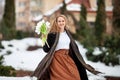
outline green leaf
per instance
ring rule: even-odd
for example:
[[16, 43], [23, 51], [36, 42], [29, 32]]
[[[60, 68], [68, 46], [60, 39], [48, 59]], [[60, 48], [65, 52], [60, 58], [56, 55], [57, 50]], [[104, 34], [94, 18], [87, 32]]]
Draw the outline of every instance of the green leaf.
[[46, 40], [46, 38], [44, 36], [42, 39], [42, 43], [45, 44]]
[[45, 23], [44, 22], [41, 26], [40, 32], [43, 34], [47, 34], [47, 28]]

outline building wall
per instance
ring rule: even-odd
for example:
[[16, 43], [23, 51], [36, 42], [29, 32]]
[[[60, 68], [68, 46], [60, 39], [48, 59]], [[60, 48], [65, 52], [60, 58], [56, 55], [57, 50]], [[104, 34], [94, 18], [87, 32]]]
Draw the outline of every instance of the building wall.
[[88, 12], [87, 17], [87, 21], [90, 22], [95, 22], [96, 16], [96, 12]]
[[26, 30], [25, 31], [29, 29], [29, 23], [30, 19], [29, 21], [30, 16], [29, 18], [30, 14], [30, 6], [29, 5], [30, 1], [28, 0], [16, 0], [16, 29], [19, 30], [24, 30], [22, 31]]
[[38, 16], [42, 14], [44, 13], [42, 13], [43, 7], [43, 0], [30, 0], [30, 8], [31, 16], [34, 17]]
[[63, 0], [16, 0], [16, 29], [19, 30], [23, 30], [24, 31], [33, 29], [32, 30], [34, 29], [32, 22], [32, 19], [40, 15], [43, 15], [48, 11], [52, 9], [59, 4], [62, 3]]
[[112, 7], [112, 0], [105, 0], [105, 3], [106, 7]]
[[44, 6], [42, 10], [43, 12], [44, 13], [45, 13], [50, 10], [52, 9], [61, 3], [62, 3], [63, 0], [43, 0], [43, 6]]
[[92, 9], [97, 7], [96, 2], [97, 4], [97, 0], [89, 0], [90, 4]]

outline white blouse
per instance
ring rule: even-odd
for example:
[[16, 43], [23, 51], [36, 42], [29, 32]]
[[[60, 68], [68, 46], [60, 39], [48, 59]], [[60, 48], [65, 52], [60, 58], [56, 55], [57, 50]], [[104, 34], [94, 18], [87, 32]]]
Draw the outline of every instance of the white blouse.
[[69, 49], [70, 39], [67, 34], [65, 30], [64, 32], [61, 32], [60, 34], [58, 43], [55, 50], [64, 49]]

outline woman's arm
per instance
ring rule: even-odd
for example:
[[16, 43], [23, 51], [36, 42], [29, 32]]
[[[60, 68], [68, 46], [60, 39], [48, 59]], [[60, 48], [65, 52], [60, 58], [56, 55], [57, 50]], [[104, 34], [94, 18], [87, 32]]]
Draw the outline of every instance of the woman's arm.
[[[44, 47], [43, 45], [43, 49], [45, 52], [49, 52], [49, 51], [53, 45], [55, 41], [56, 35], [55, 33], [49, 33], [47, 37], [47, 39], [48, 45], [45, 43]], [[49, 45], [49, 48], [48, 46]]]

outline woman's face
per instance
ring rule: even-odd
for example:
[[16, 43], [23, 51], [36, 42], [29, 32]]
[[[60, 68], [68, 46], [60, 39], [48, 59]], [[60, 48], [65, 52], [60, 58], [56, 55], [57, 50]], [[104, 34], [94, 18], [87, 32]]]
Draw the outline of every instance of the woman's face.
[[58, 17], [57, 22], [59, 28], [63, 30], [65, 27], [66, 23], [64, 18], [62, 17]]

